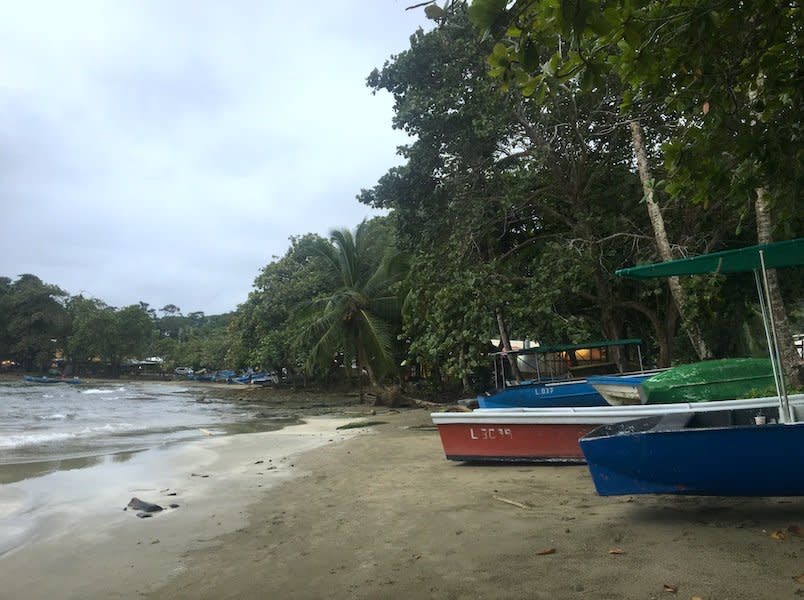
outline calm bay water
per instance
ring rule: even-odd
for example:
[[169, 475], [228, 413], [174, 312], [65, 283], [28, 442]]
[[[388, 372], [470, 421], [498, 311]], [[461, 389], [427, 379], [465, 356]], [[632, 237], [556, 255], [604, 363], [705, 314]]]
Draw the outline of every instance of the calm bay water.
[[203, 389], [189, 387], [174, 383], [133, 382], [65, 384], [37, 384], [0, 381], [0, 465], [70, 460], [142, 450], [175, 442], [236, 431], [240, 428], [267, 430], [281, 427], [281, 423], [258, 418], [258, 411], [255, 407], [206, 397]]

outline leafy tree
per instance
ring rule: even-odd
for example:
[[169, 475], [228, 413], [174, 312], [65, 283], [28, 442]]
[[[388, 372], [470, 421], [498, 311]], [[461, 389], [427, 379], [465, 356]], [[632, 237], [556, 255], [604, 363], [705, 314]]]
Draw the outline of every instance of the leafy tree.
[[9, 324], [11, 316], [11, 304], [10, 300], [12, 289], [12, 282], [10, 278], [4, 277], [0, 277], [0, 360], [7, 359], [11, 356], [11, 346], [13, 341], [9, 333]]
[[292, 372], [302, 365], [306, 359], [306, 349], [298, 341], [298, 325], [293, 322], [293, 310], [302, 303], [322, 293], [326, 288], [327, 282], [322, 258], [317, 249], [323, 239], [313, 233], [298, 237], [292, 237], [290, 247], [284, 256], [265, 266], [255, 280], [254, 287], [245, 303], [238, 307], [230, 328], [230, 346], [227, 357], [228, 362], [240, 368], [257, 367], [278, 371], [284, 368]]
[[152, 320], [146, 311], [137, 305], [131, 305], [117, 311], [117, 315], [121, 345], [121, 355], [125, 358], [143, 358], [150, 349], [155, 332]]
[[319, 242], [318, 250], [328, 269], [327, 274], [336, 285], [306, 306], [302, 314], [303, 331], [302, 337], [310, 346], [309, 365], [326, 369], [331, 366], [336, 355], [342, 352], [347, 372], [355, 363], [360, 383], [361, 402], [363, 400], [362, 371], [365, 367], [373, 387], [377, 387], [380, 378], [395, 369], [393, 348], [399, 320], [400, 304], [399, 292], [395, 287], [405, 276], [404, 262], [391, 245], [387, 247], [380, 263], [376, 265], [377, 255], [374, 251], [378, 242], [371, 237], [371, 224], [364, 220], [354, 231], [336, 230], [331, 233], [331, 242]]
[[24, 274], [11, 284], [7, 295], [6, 304], [9, 310], [7, 325], [8, 336], [11, 341], [10, 354], [27, 372], [35, 368], [46, 372], [57, 350], [62, 346], [67, 322], [63, 301], [67, 294], [57, 286], [43, 283], [39, 278], [31, 274]]
[[86, 298], [81, 295], [70, 297], [67, 303], [67, 311], [69, 316], [70, 324], [65, 346], [66, 356], [72, 366], [73, 373], [80, 375], [92, 358], [103, 358], [104, 340], [106, 336], [115, 333], [106, 331], [102, 326], [103, 322], [100, 316], [101, 312], [108, 309], [107, 305], [100, 300], [92, 298]]
[[118, 374], [123, 358], [142, 358], [151, 348], [151, 344], [155, 331], [153, 322], [144, 308], [140, 305], [132, 305], [119, 310], [109, 306], [99, 299], [87, 298], [80, 295], [69, 298], [67, 305], [67, 310], [70, 320], [70, 326], [66, 341], [66, 353], [73, 366], [74, 372], [80, 373], [94, 360], [100, 360], [103, 369], [108, 367], [114, 374]]
[[[402, 247], [413, 255], [410, 310], [406, 312], [406, 337], [411, 340], [412, 358], [427, 365], [440, 364], [449, 374], [465, 381], [479, 361], [488, 339], [510, 331], [514, 337], [583, 342], [592, 336], [621, 337], [626, 330], [625, 312], [639, 311], [638, 328], [652, 327], [662, 363], [670, 361], [670, 341], [675, 322], [658, 317], [655, 295], [645, 298], [611, 276], [615, 268], [650, 255], [644, 248], [650, 239], [637, 176], [633, 171], [628, 131], [618, 127], [619, 84], [613, 79], [590, 91], [570, 81], [553, 95], [535, 99], [512, 89], [505, 93], [487, 74], [486, 59], [494, 46], [478, 41], [461, 5], [453, 6], [438, 30], [412, 35], [411, 48], [369, 75], [369, 86], [392, 93], [395, 101], [394, 126], [410, 133], [416, 140], [400, 150], [407, 163], [388, 172], [373, 189], [361, 192], [360, 201], [392, 210]], [[673, 226], [698, 231], [723, 218], [719, 205], [710, 217], [695, 209]], [[456, 307], [472, 307], [458, 316]]]

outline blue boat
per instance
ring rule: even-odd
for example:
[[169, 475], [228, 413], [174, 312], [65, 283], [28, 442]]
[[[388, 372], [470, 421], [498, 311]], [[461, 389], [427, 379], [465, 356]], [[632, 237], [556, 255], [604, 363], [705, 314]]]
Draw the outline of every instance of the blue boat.
[[24, 375], [23, 377], [24, 381], [29, 383], [46, 384], [62, 383], [71, 384], [80, 384], [81, 380], [77, 377], [67, 378], [57, 378], [45, 376], [36, 376]]
[[580, 443], [597, 491], [601, 496], [643, 494], [712, 495], [723, 496], [804, 496], [804, 455], [801, 450], [804, 439], [804, 422], [777, 423], [777, 408], [674, 413], [601, 426], [580, 439]]
[[620, 270], [617, 274], [637, 278], [660, 277], [707, 273], [754, 272], [779, 404], [773, 412], [739, 409], [709, 412], [705, 415], [675, 414], [613, 424], [596, 429], [581, 438], [580, 444], [598, 493], [602, 495], [659, 494], [689, 494], [731, 496], [804, 496], [804, 452], [804, 414], [798, 406], [790, 403], [779, 357], [778, 338], [771, 315], [771, 300], [767, 285], [766, 269], [804, 265], [804, 238]]
[[254, 374], [251, 379], [251, 383], [255, 385], [260, 385], [264, 386], [269, 385], [275, 383], [275, 379], [273, 373], [263, 372], [262, 373]]
[[230, 378], [229, 383], [245, 384], [266, 385], [277, 381], [272, 373], [264, 372], [249, 372], [239, 376]]
[[218, 370], [213, 374], [212, 381], [220, 383], [228, 383], [232, 381], [236, 374], [234, 370]]
[[639, 356], [640, 373], [628, 373], [627, 376], [642, 380], [656, 373], [643, 371], [639, 339], [624, 339], [580, 344], [570, 344], [532, 347], [512, 352], [495, 354], [495, 374], [504, 372], [504, 361], [513, 355], [517, 361], [530, 367], [536, 374], [536, 379], [517, 383], [508, 382], [502, 377], [502, 387], [494, 392], [477, 396], [479, 408], [533, 408], [605, 406], [607, 402], [585, 377], [579, 377], [574, 375], [616, 371], [616, 365], [608, 359], [608, 349], [613, 346], [636, 346]]

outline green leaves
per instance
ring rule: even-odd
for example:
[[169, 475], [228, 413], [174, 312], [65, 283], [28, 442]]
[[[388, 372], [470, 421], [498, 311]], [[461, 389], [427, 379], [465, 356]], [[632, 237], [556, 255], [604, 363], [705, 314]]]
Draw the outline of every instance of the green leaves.
[[491, 29], [496, 24], [503, 20], [506, 15], [506, 10], [507, 0], [473, 0], [468, 10], [469, 17], [476, 26], [482, 29]]
[[[358, 367], [366, 367], [373, 384], [385, 373], [395, 368], [394, 343], [400, 319], [400, 302], [394, 291], [394, 286], [400, 283], [406, 275], [406, 263], [394, 250], [389, 231], [381, 227], [382, 221], [369, 222], [364, 221], [352, 232], [348, 230], [333, 230], [330, 241], [320, 240], [316, 245], [318, 254], [323, 258], [328, 280], [336, 283], [312, 301], [299, 303], [296, 323], [300, 328], [299, 342], [308, 348], [307, 363], [309, 371], [317, 368], [326, 372], [332, 365], [336, 355], [342, 352], [347, 369], [355, 361]], [[377, 252], [380, 246], [388, 251]]]

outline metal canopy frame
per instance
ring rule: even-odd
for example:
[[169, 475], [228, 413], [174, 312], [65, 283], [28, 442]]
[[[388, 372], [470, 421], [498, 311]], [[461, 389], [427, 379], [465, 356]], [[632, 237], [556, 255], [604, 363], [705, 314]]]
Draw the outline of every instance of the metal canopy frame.
[[[508, 359], [516, 360], [519, 355], [537, 355], [556, 354], [578, 350], [608, 348], [615, 346], [625, 347], [636, 346], [640, 373], [645, 371], [641, 350], [642, 338], [625, 338], [625, 339], [605, 340], [586, 343], [542, 345], [518, 350], [493, 352], [488, 355], [492, 357], [493, 362], [495, 387], [501, 379], [502, 383], [501, 390], [511, 386], [506, 383], [504, 361]], [[536, 381], [542, 381], [542, 374], [539, 369], [538, 359], [535, 364], [536, 370]], [[554, 377], [552, 363], [548, 363], [550, 377]], [[498, 360], [500, 364], [498, 373]]]

